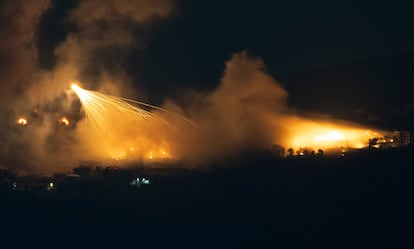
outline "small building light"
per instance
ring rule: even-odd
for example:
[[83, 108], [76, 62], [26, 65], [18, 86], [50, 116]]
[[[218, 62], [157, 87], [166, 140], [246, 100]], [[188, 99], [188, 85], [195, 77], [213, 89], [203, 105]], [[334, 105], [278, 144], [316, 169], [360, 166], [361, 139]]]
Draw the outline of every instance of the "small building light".
[[54, 183], [52, 182], [51, 181], [48, 185], [48, 190], [50, 190], [54, 189]]

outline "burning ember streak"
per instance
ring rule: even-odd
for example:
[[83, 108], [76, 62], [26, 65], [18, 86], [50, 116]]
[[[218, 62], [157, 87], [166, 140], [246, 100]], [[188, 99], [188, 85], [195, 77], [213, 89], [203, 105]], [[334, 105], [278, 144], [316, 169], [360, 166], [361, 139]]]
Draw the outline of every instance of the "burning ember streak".
[[137, 105], [148, 107], [176, 116], [193, 124], [190, 120], [161, 108], [144, 103], [119, 97], [104, 94], [98, 92], [85, 90], [74, 83], [70, 86], [80, 99], [86, 118], [94, 132], [102, 143], [104, 148], [111, 158], [118, 160], [137, 158], [153, 160], [154, 159], [167, 159], [172, 157], [168, 151], [170, 146], [163, 138], [162, 133], [171, 130], [171, 125], [161, 116], [139, 107]]
[[17, 124], [22, 126], [26, 126], [28, 124], [28, 120], [25, 118], [20, 118], [17, 120]]

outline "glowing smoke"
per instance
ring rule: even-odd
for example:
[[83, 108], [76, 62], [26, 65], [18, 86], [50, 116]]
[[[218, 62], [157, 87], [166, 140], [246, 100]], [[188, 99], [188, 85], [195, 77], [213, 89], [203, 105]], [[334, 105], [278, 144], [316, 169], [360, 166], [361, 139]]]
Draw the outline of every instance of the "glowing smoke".
[[92, 131], [96, 136], [96, 140], [100, 145], [94, 147], [104, 155], [105, 153], [114, 159], [122, 160], [141, 160], [164, 159], [171, 158], [169, 151], [169, 145], [165, 140], [164, 135], [170, 132], [175, 132], [169, 122], [160, 116], [142, 108], [149, 107], [155, 110], [160, 111], [164, 114], [169, 114], [191, 125], [195, 125], [192, 121], [164, 109], [144, 103], [119, 97], [117, 97], [83, 89], [76, 84], [72, 84], [72, 88], [79, 98], [82, 104], [83, 111]]
[[[68, 82], [77, 79], [92, 83], [94, 88], [123, 96], [134, 95], [134, 90], [130, 86], [130, 81], [126, 73], [122, 68], [122, 56], [118, 56], [119, 60], [113, 60], [112, 53], [126, 54], [137, 44], [144, 44], [151, 24], [172, 14], [173, 6], [170, 0], [79, 0], [76, 7], [68, 12], [67, 22], [76, 27], [76, 31], [68, 34], [64, 42], [55, 48], [56, 64], [51, 70], [40, 69], [38, 65], [37, 34], [39, 23], [44, 13], [51, 8], [51, 0], [17, 1], [9, 0], [1, 3], [0, 24], [0, 55], [1, 59], [0, 70], [2, 76], [1, 109], [0, 124], [2, 128], [0, 134], [1, 142], [0, 157], [3, 164], [41, 172], [55, 172], [75, 165], [78, 160], [88, 159], [88, 147], [93, 141], [83, 136], [89, 132], [81, 129], [86, 126], [81, 122], [82, 116], [79, 112], [79, 104], [69, 93]], [[15, 121], [23, 115], [29, 120], [24, 130], [16, 128]], [[67, 120], [61, 120], [64, 114]]]
[[283, 145], [286, 149], [291, 147], [295, 150], [306, 148], [314, 150], [344, 147], [356, 148], [367, 147], [369, 138], [382, 136], [357, 124], [325, 118], [303, 118], [295, 114], [294, 110], [287, 106], [288, 93], [266, 72], [264, 62], [259, 58], [251, 57], [245, 51], [234, 55], [227, 63], [224, 74], [220, 84], [213, 92], [200, 96], [196, 96], [190, 110], [190, 119], [195, 120], [199, 125], [198, 129], [189, 130], [185, 129], [186, 133], [180, 133], [178, 137], [170, 140], [180, 142], [171, 147], [177, 149], [177, 154], [195, 164], [206, 163], [224, 158], [237, 156], [247, 152], [270, 149], [273, 144]]
[[216, 90], [211, 93], [195, 99], [193, 105], [190, 109], [190, 118], [198, 123], [200, 127], [194, 130], [188, 131], [184, 134], [180, 134], [180, 138], [183, 142], [172, 147], [179, 149], [177, 153], [195, 162], [206, 162], [232, 156], [243, 151], [258, 150], [266, 148], [274, 142], [274, 134], [277, 129], [272, 119], [283, 113], [286, 107], [287, 92], [264, 71], [264, 62], [258, 58], [251, 58], [244, 52], [234, 55], [232, 59], [226, 63], [225, 71], [220, 84]]
[[[50, 1], [8, 1], [2, 5], [0, 32], [5, 39], [0, 40], [0, 55], [3, 59], [0, 68], [2, 75], [2, 114], [0, 136], [2, 143], [0, 154], [4, 164], [17, 167], [23, 167], [40, 172], [54, 172], [73, 167], [81, 160], [95, 159], [103, 161], [108, 159], [101, 142], [92, 135], [92, 127], [86, 121], [77, 98], [69, 87], [69, 81], [78, 80], [88, 84], [87, 88], [122, 97], [135, 97], [137, 89], [132, 88], [130, 80], [120, 61], [137, 44], [143, 44], [149, 27], [157, 20], [169, 17], [174, 7], [169, 0], [83, 0], [69, 13], [68, 22], [76, 26], [76, 32], [68, 34], [64, 42], [55, 49], [57, 64], [50, 70], [40, 70], [37, 63], [36, 32], [40, 19], [50, 5]], [[179, 106], [169, 99], [164, 106], [168, 111], [152, 111], [149, 116], [155, 115], [162, 118], [146, 120], [145, 126], [138, 125], [135, 119], [119, 121], [117, 115], [107, 116], [99, 122], [109, 123], [110, 136], [101, 138], [108, 144], [114, 144], [121, 156], [142, 153], [148, 158], [163, 157], [179, 158], [191, 165], [198, 165], [256, 150], [268, 149], [273, 144], [292, 146], [309, 145], [309, 138], [305, 136], [319, 126], [318, 134], [312, 134], [311, 142], [318, 142], [330, 137], [337, 141], [341, 140], [344, 130], [351, 128], [360, 133], [363, 129], [354, 125], [323, 122], [297, 117], [286, 105], [288, 94], [265, 70], [264, 62], [258, 58], [253, 58], [243, 52], [235, 55], [227, 62], [219, 87], [211, 93], [194, 95], [192, 103], [187, 106]], [[192, 126], [171, 116], [171, 112], [178, 113], [197, 122], [198, 126]], [[297, 138], [302, 140], [296, 145], [292, 138], [303, 131], [305, 135]], [[172, 129], [166, 129], [164, 120], [171, 123]], [[16, 126], [16, 121], [23, 116], [25, 121]], [[114, 58], [113, 54], [120, 55], [119, 60]]]
[[[218, 160], [241, 155], [243, 153], [268, 149], [274, 144], [278, 144], [296, 149], [327, 149], [344, 147], [348, 148], [358, 148], [366, 146], [370, 138], [380, 135], [354, 124], [320, 119], [307, 119], [296, 116], [286, 105], [287, 93], [280, 85], [265, 72], [264, 64], [261, 59], [248, 56], [246, 51], [233, 56], [231, 60], [226, 63], [226, 68], [221, 83], [217, 89], [211, 93], [195, 97], [192, 105], [183, 108], [190, 112], [190, 117], [198, 122], [198, 126], [188, 126], [191, 121], [186, 123], [179, 120], [166, 121], [171, 112], [157, 108], [163, 112], [155, 114], [131, 105], [126, 99], [89, 91], [80, 88], [76, 85], [71, 86], [80, 98], [93, 131], [99, 135], [102, 146], [94, 146], [100, 151], [107, 151], [111, 157], [120, 159], [131, 158], [155, 159], [164, 158], [180, 158], [190, 166], [205, 165]], [[170, 101], [167, 109], [173, 105]], [[127, 150], [133, 148], [133, 153]]]

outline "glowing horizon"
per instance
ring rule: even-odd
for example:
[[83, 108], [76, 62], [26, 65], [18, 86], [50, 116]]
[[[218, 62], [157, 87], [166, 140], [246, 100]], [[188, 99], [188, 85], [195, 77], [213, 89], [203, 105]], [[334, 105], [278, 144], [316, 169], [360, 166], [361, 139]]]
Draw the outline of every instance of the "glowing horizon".
[[329, 122], [320, 122], [308, 120], [297, 120], [291, 124], [291, 130], [292, 130], [286, 143], [287, 147], [297, 148], [324, 149], [355, 148], [355, 149], [368, 147], [369, 139], [382, 137], [387, 133], [384, 131], [375, 131], [359, 126], [351, 124], [337, 124]]

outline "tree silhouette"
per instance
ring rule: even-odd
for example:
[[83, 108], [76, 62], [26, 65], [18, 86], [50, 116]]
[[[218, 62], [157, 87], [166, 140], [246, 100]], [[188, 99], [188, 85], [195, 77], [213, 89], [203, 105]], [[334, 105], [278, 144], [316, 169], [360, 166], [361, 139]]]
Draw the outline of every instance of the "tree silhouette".
[[322, 157], [324, 153], [325, 152], [321, 149], [318, 149], [317, 154], [317, 156]]
[[288, 156], [291, 157], [294, 155], [294, 149], [292, 148], [290, 148], [286, 151], [288, 152]]

